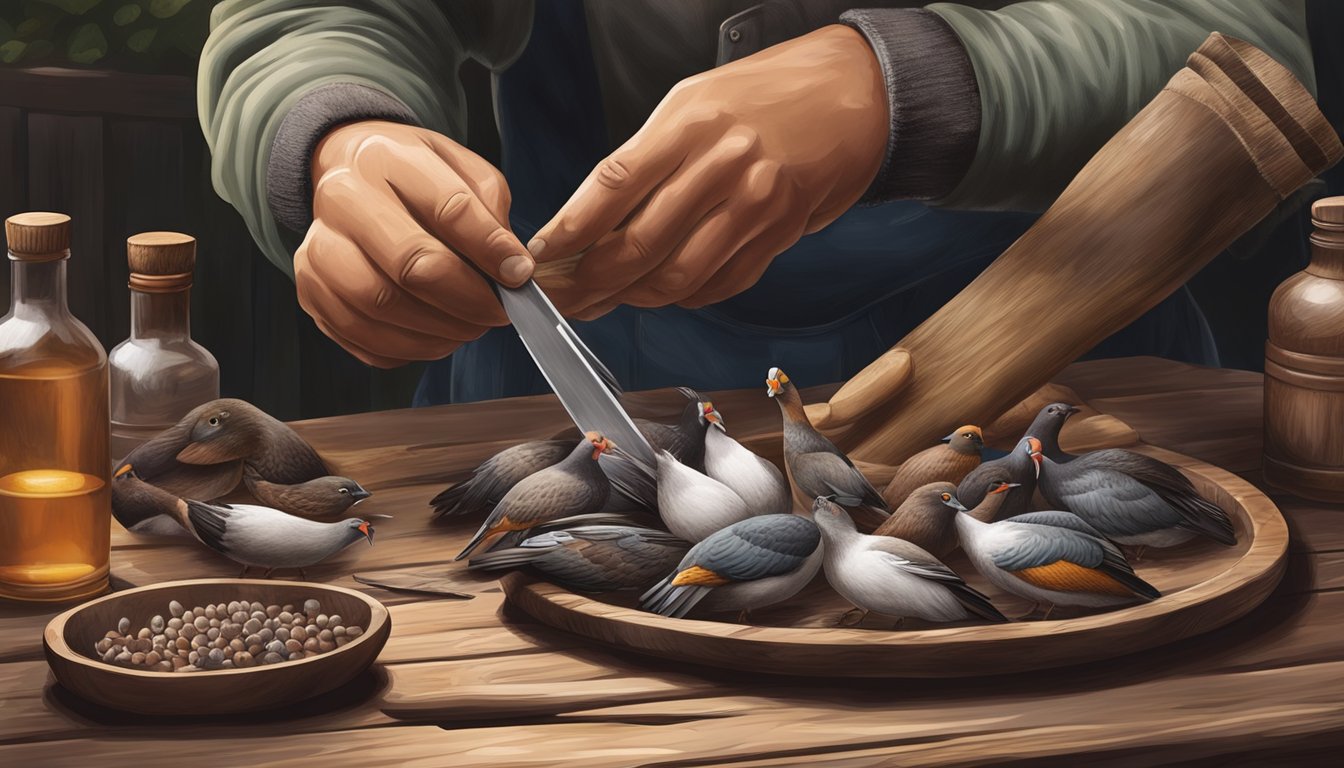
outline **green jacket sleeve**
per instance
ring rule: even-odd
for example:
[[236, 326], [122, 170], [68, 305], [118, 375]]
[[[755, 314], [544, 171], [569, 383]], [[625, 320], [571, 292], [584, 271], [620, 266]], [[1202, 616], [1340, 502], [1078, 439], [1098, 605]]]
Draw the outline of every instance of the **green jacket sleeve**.
[[936, 4], [927, 8], [945, 20], [963, 45], [975, 72], [981, 107], [981, 122], [976, 153], [961, 181], [936, 204], [970, 208], [1037, 210], [1047, 207], [1085, 162], [1153, 97], [1213, 30], [1249, 41], [1285, 65], [1315, 94], [1315, 84], [1303, 2], [1294, 0], [1051, 0], [1013, 4], [995, 12], [951, 4]]
[[426, 0], [346, 0], [337, 3], [308, 0], [226, 0], [213, 9], [210, 35], [201, 55], [197, 90], [199, 119], [212, 155], [212, 179], [216, 191], [242, 214], [253, 236], [271, 261], [292, 275], [290, 247], [301, 225], [279, 221], [267, 185], [276, 186], [280, 167], [292, 178], [280, 178], [294, 191], [306, 189], [306, 162], [312, 146], [287, 147], [290, 162], [277, 163], [272, 156], [283, 123], [305, 122], [308, 135], [345, 120], [380, 117], [419, 124], [458, 139], [465, 138], [464, 96], [456, 72], [466, 57], [476, 58], [497, 71], [512, 61], [525, 44], [531, 21], [531, 3], [470, 0], [439, 4]]

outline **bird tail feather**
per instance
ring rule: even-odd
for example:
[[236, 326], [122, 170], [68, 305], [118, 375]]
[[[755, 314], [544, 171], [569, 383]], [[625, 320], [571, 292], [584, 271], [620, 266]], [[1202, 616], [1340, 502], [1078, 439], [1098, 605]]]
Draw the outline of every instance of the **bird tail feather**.
[[954, 596], [968, 611], [977, 616], [988, 621], [999, 622], [1005, 622], [1010, 621], [992, 603], [988, 597], [963, 582], [958, 584], [948, 584]]
[[549, 548], [527, 548], [516, 547], [507, 549], [492, 551], [475, 556], [470, 559], [468, 565], [468, 570], [479, 570], [494, 571], [511, 569], [526, 566], [538, 557], [549, 552]]
[[1112, 546], [1108, 546], [1098, 570], [1108, 575], [1123, 585], [1145, 601], [1151, 601], [1161, 596], [1160, 591], [1137, 575], [1130, 564], [1118, 550]]
[[685, 585], [673, 586], [671, 575], [649, 590], [641, 597], [640, 609], [675, 618], [682, 618], [711, 591], [711, 587], [699, 585]]
[[457, 515], [466, 511], [463, 507], [462, 502], [468, 491], [472, 481], [469, 479], [452, 486], [441, 492], [431, 499], [430, 505], [434, 510], [434, 517], [438, 518], [447, 515]]
[[1177, 499], [1167, 499], [1182, 515], [1184, 520], [1178, 527], [1204, 535], [1225, 546], [1234, 546], [1236, 542], [1232, 521], [1223, 509], [1198, 495], [1187, 495]]
[[190, 500], [184, 500], [187, 508], [186, 521], [189, 525], [189, 530], [203, 543], [219, 552], [226, 552], [227, 548], [223, 540], [226, 526], [226, 517], [216, 508], [202, 502]]
[[459, 554], [455, 556], [454, 561], [460, 561], [469, 556], [491, 532], [490, 520], [486, 519], [473, 537]]

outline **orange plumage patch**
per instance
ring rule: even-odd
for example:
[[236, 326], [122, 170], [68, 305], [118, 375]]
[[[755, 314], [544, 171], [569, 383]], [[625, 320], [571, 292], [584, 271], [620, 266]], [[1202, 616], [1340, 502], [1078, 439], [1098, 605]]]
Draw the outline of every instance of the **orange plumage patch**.
[[678, 573], [671, 582], [672, 586], [692, 585], [697, 586], [719, 586], [728, 583], [728, 580], [709, 570], [698, 566], [694, 566]]
[[1035, 567], [1013, 572], [1015, 576], [1039, 588], [1063, 592], [1080, 592], [1130, 597], [1134, 592], [1112, 577], [1098, 570], [1081, 566], [1064, 560], [1060, 560], [1048, 565]]
[[515, 522], [511, 520], [507, 516], [500, 519], [495, 525], [491, 527], [489, 533], [492, 534], [502, 532], [509, 532], [528, 529], [534, 526], [536, 522]]

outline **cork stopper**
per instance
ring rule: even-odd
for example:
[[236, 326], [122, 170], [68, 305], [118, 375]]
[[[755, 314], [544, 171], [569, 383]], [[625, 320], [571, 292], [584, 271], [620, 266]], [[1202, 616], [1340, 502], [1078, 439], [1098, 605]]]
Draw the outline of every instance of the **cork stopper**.
[[131, 272], [130, 285], [132, 289], [148, 292], [165, 292], [185, 289], [191, 285], [195, 261], [196, 241], [189, 235], [173, 232], [148, 232], [134, 235], [127, 239], [127, 260]]
[[5, 229], [9, 252], [13, 258], [23, 261], [51, 261], [69, 256], [71, 220], [68, 215], [54, 212], [28, 212], [14, 215], [5, 220]]
[[1344, 196], [1336, 196], [1321, 199], [1314, 202], [1311, 208], [1311, 217], [1315, 226], [1324, 229], [1339, 229], [1344, 228]]

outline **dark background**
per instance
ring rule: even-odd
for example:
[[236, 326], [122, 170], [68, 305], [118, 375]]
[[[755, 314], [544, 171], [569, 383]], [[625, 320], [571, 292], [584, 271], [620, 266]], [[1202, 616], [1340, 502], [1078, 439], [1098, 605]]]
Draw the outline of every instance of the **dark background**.
[[[125, 238], [143, 230], [175, 230], [195, 235], [199, 243], [192, 311], [193, 335], [220, 360], [222, 395], [247, 399], [283, 420], [407, 406], [420, 373], [417, 365], [394, 371], [371, 370], [327, 339], [297, 305], [292, 282], [263, 258], [236, 212], [215, 194], [210, 182], [209, 158], [195, 113], [194, 60], [207, 31], [210, 0], [0, 0], [0, 217], [31, 209], [70, 213], [75, 227], [68, 281], [72, 308], [109, 349], [129, 334]], [[1275, 286], [1305, 264], [1308, 221], [1298, 210], [1258, 229], [1200, 273], [1190, 285], [1213, 328], [1224, 366], [1260, 370], [1268, 300]], [[461, 72], [470, 100], [469, 144], [487, 159], [498, 160], [499, 142], [492, 123], [488, 72], [470, 63]], [[8, 296], [9, 272], [0, 269], [0, 292]]]

